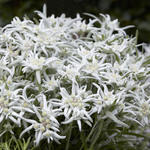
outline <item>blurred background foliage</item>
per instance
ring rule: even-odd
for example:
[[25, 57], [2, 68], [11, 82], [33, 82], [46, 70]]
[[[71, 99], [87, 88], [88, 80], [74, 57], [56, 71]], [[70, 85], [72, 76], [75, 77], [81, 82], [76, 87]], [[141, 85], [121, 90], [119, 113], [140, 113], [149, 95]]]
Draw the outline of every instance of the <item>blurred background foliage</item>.
[[17, 16], [19, 17], [23, 17], [24, 15], [28, 15], [29, 17], [33, 17], [33, 11], [38, 10], [36, 9], [41, 10], [42, 10], [42, 7], [45, 1], [43, 0], [0, 0], [0, 25], [3, 26], [7, 24], [11, 21], [13, 17]]
[[135, 35], [135, 32], [137, 28], [139, 31], [139, 42], [150, 42], [150, 0], [0, 0], [0, 25], [3, 26], [11, 21], [14, 16], [17, 16], [22, 17], [26, 14], [30, 17], [34, 17], [33, 11], [36, 10], [42, 10], [42, 7], [44, 3], [46, 3], [48, 8], [48, 15], [54, 14], [58, 16], [63, 13], [64, 13], [68, 16], [75, 17], [77, 13], [81, 13], [86, 12], [91, 13], [97, 15], [100, 13], [108, 14], [114, 19], [118, 18], [121, 26], [131, 25], [135, 25], [135, 28], [129, 30], [128, 32], [131, 36], [131, 34]]

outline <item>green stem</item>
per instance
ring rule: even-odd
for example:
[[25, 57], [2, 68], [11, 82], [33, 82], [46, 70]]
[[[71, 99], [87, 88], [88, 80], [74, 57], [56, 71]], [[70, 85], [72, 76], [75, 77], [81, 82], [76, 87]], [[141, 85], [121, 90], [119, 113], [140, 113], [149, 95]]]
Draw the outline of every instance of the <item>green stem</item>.
[[91, 145], [90, 146], [89, 150], [93, 150], [93, 148], [95, 144], [101, 133], [103, 126], [103, 124], [104, 120], [100, 120], [99, 123], [100, 123], [97, 134], [96, 135], [94, 140], [93, 140]]
[[72, 130], [72, 124], [71, 122], [69, 131], [68, 135], [67, 142], [65, 150], [68, 150], [69, 149], [69, 145], [71, 136]]
[[80, 149], [82, 149], [84, 146], [84, 149], [87, 149], [87, 146], [85, 136], [83, 133], [85, 132], [83, 130], [80, 134], [80, 138], [82, 142], [82, 145]]
[[[93, 133], [95, 129], [95, 128], [97, 125], [99, 121], [97, 120], [95, 124], [93, 125], [92, 129], [89, 134], [85, 141], [86, 144]], [[82, 150], [85, 144], [83, 142], [80, 149], [81, 150]]]

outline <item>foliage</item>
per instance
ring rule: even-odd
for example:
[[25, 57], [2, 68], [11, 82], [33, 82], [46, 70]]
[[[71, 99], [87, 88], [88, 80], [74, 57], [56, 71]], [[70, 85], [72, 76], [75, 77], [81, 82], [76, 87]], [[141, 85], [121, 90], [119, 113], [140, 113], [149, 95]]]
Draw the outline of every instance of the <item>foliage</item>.
[[[16, 150], [28, 150], [29, 148], [30, 139], [29, 137], [27, 141], [24, 140], [26, 139], [19, 140], [21, 139], [16, 139], [15, 137], [11, 137], [13, 138], [6, 140], [8, 141], [2, 142], [0, 144], [0, 149], [3, 150], [13, 150], [11, 149]], [[30, 150], [33, 150], [33, 148], [30, 148]]]
[[33, 17], [32, 15], [34, 10], [40, 9], [45, 1], [43, 0], [35, 0], [37, 1], [33, 0], [0, 0], [0, 26], [5, 25], [11, 21], [13, 17], [17, 16], [19, 17], [23, 17], [25, 14], [31, 17]]

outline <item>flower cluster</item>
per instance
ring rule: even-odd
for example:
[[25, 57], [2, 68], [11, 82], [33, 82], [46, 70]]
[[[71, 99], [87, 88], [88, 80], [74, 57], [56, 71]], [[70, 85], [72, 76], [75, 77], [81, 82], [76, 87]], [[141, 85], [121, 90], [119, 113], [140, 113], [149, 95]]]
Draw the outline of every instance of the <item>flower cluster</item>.
[[[147, 126], [150, 122], [150, 95], [149, 91], [150, 87], [150, 52], [148, 47], [145, 47], [146, 52], [144, 54], [138, 50], [140, 45], [136, 43], [136, 37], [129, 37], [124, 30], [131, 26], [121, 28], [117, 19], [112, 21], [109, 15], [102, 15], [98, 18], [92, 15], [88, 14], [91, 18], [87, 21], [83, 20], [79, 14], [74, 19], [65, 17], [64, 14], [59, 17], [52, 16], [47, 18], [46, 11], [45, 5], [43, 12], [36, 11], [40, 18], [37, 22], [24, 18], [22, 21], [17, 16], [11, 23], [0, 29], [0, 119], [0, 123], [8, 124], [10, 121], [14, 126], [25, 128], [20, 135], [21, 137], [31, 131], [35, 133], [35, 142], [37, 146], [42, 139], [47, 139], [48, 142], [53, 141], [59, 142], [60, 139], [64, 139], [66, 136], [61, 134], [60, 125], [70, 124], [71, 122], [77, 123], [80, 132], [84, 123], [92, 127], [96, 117], [106, 121], [111, 120], [116, 123], [116, 126], [129, 128], [130, 124], [135, 123], [141, 126]], [[1, 136], [9, 130], [6, 129]]]

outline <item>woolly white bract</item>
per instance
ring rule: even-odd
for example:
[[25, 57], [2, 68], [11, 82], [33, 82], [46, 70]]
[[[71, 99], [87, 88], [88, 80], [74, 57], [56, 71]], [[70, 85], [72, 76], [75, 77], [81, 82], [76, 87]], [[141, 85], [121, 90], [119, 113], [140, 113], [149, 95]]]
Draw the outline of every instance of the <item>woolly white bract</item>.
[[[120, 28], [118, 20], [111, 20], [110, 16], [100, 14], [99, 18], [89, 14], [86, 14], [93, 18], [86, 21], [81, 18], [79, 14], [74, 19], [65, 17], [64, 14], [59, 17], [52, 16], [47, 18], [46, 13], [46, 9], [45, 4], [43, 13], [39, 11], [35, 11], [40, 17], [38, 24], [26, 18], [20, 20], [17, 16], [11, 23], [0, 29], [0, 119], [0, 123], [8, 124], [10, 122], [16, 126], [24, 128], [20, 136], [31, 130], [35, 133], [35, 142], [37, 146], [42, 139], [46, 138], [49, 142], [53, 140], [57, 142], [61, 139], [65, 138], [65, 135], [61, 135], [60, 129], [63, 124], [77, 123], [80, 132], [84, 123], [92, 127], [94, 118], [99, 118], [106, 121], [112, 119], [119, 127], [129, 127], [131, 122], [144, 126], [150, 123], [150, 95], [149, 91], [150, 87], [150, 54], [148, 46], [145, 47], [146, 55], [138, 50], [138, 46], [136, 42], [136, 38], [129, 37], [124, 30], [130, 27]], [[4, 132], [0, 135], [3, 136]]]

